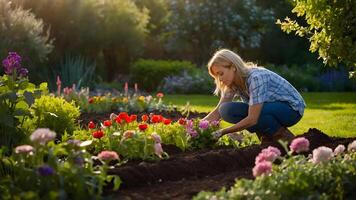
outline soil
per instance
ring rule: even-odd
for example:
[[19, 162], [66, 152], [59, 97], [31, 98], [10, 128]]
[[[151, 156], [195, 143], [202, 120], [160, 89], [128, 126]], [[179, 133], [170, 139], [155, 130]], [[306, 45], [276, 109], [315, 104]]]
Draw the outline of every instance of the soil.
[[[79, 118], [78, 120], [79, 124], [83, 127], [86, 127], [89, 122], [92, 121], [95, 123], [102, 122], [105, 120], [109, 119], [111, 112], [108, 113], [82, 113]], [[176, 121], [180, 118], [187, 118], [181, 112], [177, 111], [168, 112], [164, 111], [160, 111], [156, 110], [158, 111], [153, 111], [152, 113], [161, 115], [166, 118]], [[190, 112], [189, 117], [188, 115], [187, 119], [197, 118], [201, 118], [205, 117], [208, 113], [194, 112]], [[139, 122], [141, 120], [141, 116], [145, 114], [149, 115], [151, 113], [144, 112], [140, 112], [142, 113], [127, 113], [130, 114], [135, 114], [138, 116], [137, 118]], [[112, 112], [117, 114], [120, 112]]]
[[[255, 145], [239, 149], [231, 148], [206, 149], [188, 152], [182, 152], [177, 148], [173, 146], [163, 146], [164, 150], [169, 153], [170, 157], [169, 159], [156, 162], [132, 162], [111, 170], [109, 173], [119, 175], [123, 182], [123, 184], [117, 192], [109, 192], [108, 194], [116, 199], [190, 199], [199, 192], [203, 190], [215, 191], [219, 190], [223, 187], [230, 188], [234, 183], [236, 178], [242, 178], [253, 179], [252, 173], [252, 169], [254, 165], [255, 158], [262, 149], [270, 145], [277, 147], [284, 153], [282, 147], [277, 143], [268, 144]], [[326, 146], [334, 149], [339, 144], [343, 144], [346, 146], [356, 138], [332, 138], [314, 128], [301, 136], [306, 137], [310, 142], [310, 151], [305, 154], [311, 153], [314, 148], [321, 146]]]

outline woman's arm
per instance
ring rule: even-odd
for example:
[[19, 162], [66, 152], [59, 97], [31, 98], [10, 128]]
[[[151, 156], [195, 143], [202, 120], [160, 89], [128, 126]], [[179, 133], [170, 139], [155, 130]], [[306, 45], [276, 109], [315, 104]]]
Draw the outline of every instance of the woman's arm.
[[219, 101], [218, 105], [214, 108], [214, 110], [210, 112], [207, 116], [202, 119], [205, 120], [206, 120], [210, 122], [212, 121], [216, 121], [220, 119], [221, 117], [219, 113], [219, 108], [222, 103], [227, 102], [231, 102], [233, 99], [233, 97], [231, 98], [224, 97], [222, 96]]
[[222, 135], [230, 133], [235, 132], [241, 131], [254, 125], [257, 124], [259, 118], [263, 105], [263, 103], [259, 104], [257, 104], [250, 106], [249, 105], [248, 116], [234, 125], [227, 128], [221, 130], [221, 133]]

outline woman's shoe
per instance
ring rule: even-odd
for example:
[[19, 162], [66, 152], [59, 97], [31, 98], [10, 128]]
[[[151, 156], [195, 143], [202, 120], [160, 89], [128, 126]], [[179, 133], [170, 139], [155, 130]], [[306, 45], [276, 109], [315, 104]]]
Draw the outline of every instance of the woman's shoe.
[[276, 142], [278, 142], [278, 140], [282, 140], [284, 141], [291, 142], [294, 138], [295, 137], [293, 133], [288, 130], [289, 129], [285, 127], [281, 127], [275, 134], [273, 134], [272, 140]]

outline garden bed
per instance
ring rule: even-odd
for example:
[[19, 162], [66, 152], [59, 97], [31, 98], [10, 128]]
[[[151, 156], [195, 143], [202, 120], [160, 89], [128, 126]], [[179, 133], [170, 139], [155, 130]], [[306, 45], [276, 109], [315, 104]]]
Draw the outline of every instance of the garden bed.
[[[119, 175], [123, 182], [122, 186], [118, 192], [112, 194], [115, 198], [124, 199], [189, 199], [202, 190], [218, 190], [222, 187], [229, 187], [233, 185], [235, 178], [245, 178], [252, 179], [252, 169], [254, 165], [255, 158], [261, 150], [268, 145], [254, 145], [248, 147], [239, 149], [229, 148], [210, 149], [188, 152], [180, 152], [174, 148], [168, 146], [165, 150], [171, 155], [169, 159], [156, 162], [132, 162], [110, 171], [109, 173]], [[310, 149], [309, 153], [315, 148], [321, 146], [326, 146], [334, 149], [338, 144], [342, 144], [346, 145], [356, 138], [331, 138], [317, 129], [310, 129], [308, 132], [302, 135], [310, 141]], [[278, 142], [272, 145], [282, 149]]]

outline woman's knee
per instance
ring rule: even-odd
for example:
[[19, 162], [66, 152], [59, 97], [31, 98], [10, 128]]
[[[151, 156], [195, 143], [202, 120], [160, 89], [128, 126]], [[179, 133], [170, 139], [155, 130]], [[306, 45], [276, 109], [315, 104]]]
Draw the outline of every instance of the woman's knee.
[[222, 103], [219, 107], [219, 113], [222, 119], [223, 119], [228, 122], [232, 123], [236, 123], [242, 119], [243, 118], [247, 116], [248, 109], [248, 105], [243, 103], [237, 102], [224, 102], [226, 103]]

